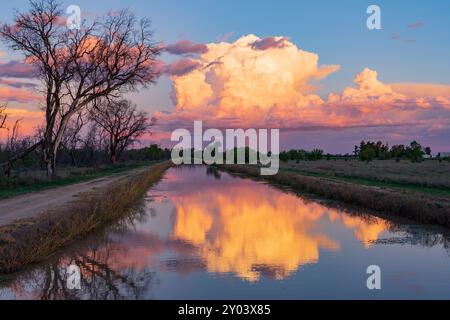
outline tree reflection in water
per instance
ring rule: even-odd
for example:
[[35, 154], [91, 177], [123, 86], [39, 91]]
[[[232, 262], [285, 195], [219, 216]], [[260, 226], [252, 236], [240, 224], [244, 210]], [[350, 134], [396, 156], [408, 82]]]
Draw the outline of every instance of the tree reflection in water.
[[[120, 235], [132, 229], [134, 225], [145, 220], [147, 212], [141, 206], [139, 210], [135, 210], [112, 228], [107, 228], [101, 233], [74, 248], [68, 249], [65, 254], [55, 258], [29, 272], [25, 272], [19, 275], [0, 289], [0, 296], [9, 296], [13, 298], [46, 300], [79, 299], [105, 300], [136, 299], [148, 298], [154, 279], [154, 273], [147, 268], [136, 268], [132, 266], [123, 267], [117, 265], [118, 256], [125, 254], [122, 258], [126, 257], [126, 253], [108, 234]], [[78, 266], [81, 273], [81, 290], [72, 290], [67, 288], [67, 267], [72, 264]]]
[[396, 244], [414, 246], [418, 246], [426, 248], [431, 248], [437, 246], [441, 246], [450, 257], [450, 232], [444, 228], [420, 225], [421, 224], [402, 224], [396, 223], [391, 226], [389, 231], [400, 235], [396, 237], [382, 238], [375, 240], [369, 242], [373, 245], [392, 245]]

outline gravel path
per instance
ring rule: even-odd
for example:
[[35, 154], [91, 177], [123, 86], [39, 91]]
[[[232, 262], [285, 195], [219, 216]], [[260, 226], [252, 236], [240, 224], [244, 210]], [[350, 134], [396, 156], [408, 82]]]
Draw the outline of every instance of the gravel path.
[[103, 177], [96, 179], [74, 184], [21, 195], [11, 198], [0, 200], [0, 226], [7, 225], [18, 219], [24, 219], [33, 217], [53, 208], [66, 205], [72, 201], [79, 193], [91, 191], [95, 189], [102, 188], [114, 182], [132, 175], [137, 174], [143, 169], [141, 168], [121, 173]]

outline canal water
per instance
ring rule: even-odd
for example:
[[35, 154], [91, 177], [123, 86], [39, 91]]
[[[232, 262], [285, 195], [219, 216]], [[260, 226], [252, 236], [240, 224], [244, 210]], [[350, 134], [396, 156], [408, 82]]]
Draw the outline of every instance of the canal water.
[[[0, 299], [321, 299], [413, 299], [450, 298], [450, 235], [442, 229], [431, 228], [405, 221], [396, 221], [341, 207], [336, 204], [300, 195], [257, 181], [236, 177], [200, 166], [170, 168], [159, 183], [150, 188], [140, 207], [115, 225], [59, 253], [52, 259], [13, 276], [0, 278]], [[368, 290], [368, 266], [379, 266], [381, 290]], [[72, 264], [80, 269], [80, 290], [68, 288], [68, 268]]]

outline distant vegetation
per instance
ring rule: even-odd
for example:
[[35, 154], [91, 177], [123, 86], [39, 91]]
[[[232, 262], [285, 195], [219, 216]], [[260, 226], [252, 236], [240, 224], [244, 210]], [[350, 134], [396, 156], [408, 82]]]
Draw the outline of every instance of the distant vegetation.
[[284, 151], [280, 153], [280, 160], [283, 161], [293, 160], [302, 161], [300, 160], [314, 161], [319, 160], [323, 158], [323, 150], [315, 149], [310, 152], [303, 150], [294, 150]]
[[[356, 159], [368, 162], [375, 160], [388, 160], [393, 159], [397, 161], [404, 160], [409, 160], [413, 162], [420, 162], [427, 158], [432, 158], [432, 151], [430, 147], [422, 147], [422, 145], [416, 141], [413, 141], [407, 146], [401, 144], [389, 147], [389, 144], [379, 141], [375, 142], [369, 141], [362, 141], [359, 146], [355, 146], [354, 149], [353, 154], [324, 154], [324, 150], [316, 149], [309, 151], [292, 149], [288, 151], [284, 151], [280, 153], [280, 160], [284, 162], [290, 161], [294, 161], [298, 162], [303, 161], [315, 161], [323, 159], [330, 160], [344, 159], [342, 160]], [[442, 157], [439, 153], [435, 158], [440, 161], [445, 160], [450, 161], [450, 157]]]
[[395, 160], [406, 159], [410, 160], [413, 162], [418, 162], [422, 161], [424, 154], [431, 158], [431, 148], [427, 147], [425, 149], [416, 141], [412, 141], [409, 146], [401, 145], [393, 145], [390, 149], [388, 144], [384, 144], [380, 141], [375, 143], [370, 141], [366, 142], [362, 141], [359, 147], [355, 145], [354, 154], [362, 161], [371, 161], [375, 159], [382, 160], [397, 159]]

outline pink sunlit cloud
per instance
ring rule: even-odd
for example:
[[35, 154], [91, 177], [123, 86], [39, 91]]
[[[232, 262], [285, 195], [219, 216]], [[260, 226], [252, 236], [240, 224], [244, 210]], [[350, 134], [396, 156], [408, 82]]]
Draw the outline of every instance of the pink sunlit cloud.
[[[196, 58], [178, 62], [181, 72], [173, 72], [171, 78], [173, 83], [175, 110], [171, 115], [157, 114], [161, 124], [186, 122], [199, 119], [212, 123], [216, 126], [238, 125], [242, 127], [275, 127], [304, 130], [334, 128], [384, 126], [401, 126], [409, 124], [424, 124], [436, 126], [449, 116], [450, 95], [445, 85], [433, 84], [397, 84], [391, 85], [380, 80], [377, 71], [366, 68], [355, 76], [354, 85], [346, 88], [340, 93], [332, 93], [325, 99], [316, 94], [317, 82], [339, 70], [339, 65], [319, 65], [319, 58], [317, 54], [301, 50], [285, 37], [275, 37], [262, 39], [252, 34], [241, 38], [232, 43], [207, 43], [208, 51]], [[262, 44], [259, 48], [255, 48], [255, 43]]]

